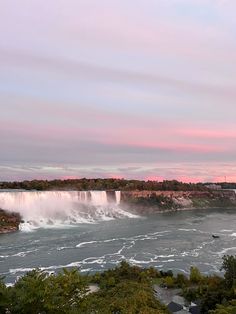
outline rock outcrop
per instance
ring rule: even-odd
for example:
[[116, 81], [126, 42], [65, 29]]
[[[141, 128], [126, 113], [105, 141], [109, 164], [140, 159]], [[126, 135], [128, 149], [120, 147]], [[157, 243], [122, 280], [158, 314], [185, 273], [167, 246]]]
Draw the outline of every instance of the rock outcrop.
[[123, 205], [130, 208], [134, 211], [140, 214], [144, 214], [153, 213], [159, 211], [167, 210], [171, 210], [203, 208], [236, 208], [236, 193], [231, 190], [217, 190], [213, 191], [209, 190], [210, 191], [125, 191], [121, 192], [121, 200]]
[[0, 234], [8, 233], [17, 231], [18, 229], [19, 231], [19, 225], [21, 221], [21, 218], [19, 214], [17, 213], [11, 213], [0, 209]]

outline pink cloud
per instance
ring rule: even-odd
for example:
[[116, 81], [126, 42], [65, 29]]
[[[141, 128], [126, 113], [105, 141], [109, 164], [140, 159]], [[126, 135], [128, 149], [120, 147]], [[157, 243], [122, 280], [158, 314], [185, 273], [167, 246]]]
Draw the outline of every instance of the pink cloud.
[[[71, 127], [61, 126], [39, 125], [27, 122], [11, 121], [5, 121], [0, 124], [1, 133], [8, 136], [11, 134], [16, 136], [16, 138], [24, 138], [24, 140], [39, 141], [56, 141], [59, 143], [75, 143], [92, 141], [106, 145], [121, 147], [122, 145], [125, 151], [125, 147], [145, 149], [155, 149], [180, 153], [189, 152], [198, 154], [207, 153], [217, 153], [234, 151], [235, 147], [224, 143], [201, 142], [199, 143], [194, 140], [197, 137], [204, 138], [225, 138], [229, 133], [234, 140], [234, 132], [231, 133], [215, 131], [183, 129], [179, 131], [177, 125], [170, 128], [165, 128], [161, 125], [154, 128], [141, 127], [132, 127], [124, 125], [121, 129], [119, 126], [115, 127], [115, 121], [113, 121], [114, 127], [104, 125], [101, 127], [80, 126]], [[184, 135], [182, 138], [176, 137], [176, 132]]]
[[213, 177], [212, 182], [225, 182], [226, 179], [226, 182], [236, 182], [236, 175], [229, 174], [228, 176], [224, 175], [226, 176], [219, 176]]
[[178, 132], [177, 133], [185, 136], [195, 138], [195, 137], [199, 138], [218, 139], [236, 139], [236, 129], [228, 129], [230, 130], [224, 129], [220, 130], [208, 129], [180, 129], [176, 131]]
[[[183, 152], [206, 153], [217, 153], [226, 151], [229, 149], [222, 145], [204, 144], [206, 145], [194, 144], [179, 144], [174, 141], [169, 140], [164, 142], [159, 139], [148, 139], [148, 133], [147, 136], [147, 140], [143, 139], [144, 135], [142, 132], [142, 138], [139, 138], [139, 133], [132, 133], [127, 130], [117, 133], [111, 130], [102, 131], [94, 129], [90, 131], [81, 128], [37, 127], [30, 125], [23, 124], [13, 125], [1, 125], [0, 128], [2, 134], [15, 134], [16, 137], [21, 137], [25, 140], [50, 141], [69, 141], [69, 142], [92, 141], [103, 144], [120, 147], [120, 146], [133, 148], [148, 149], [157, 149], [170, 151], [178, 153]], [[128, 134], [129, 139], [125, 138], [126, 134]]]
[[68, 180], [79, 179], [79, 177], [78, 176], [70, 175], [66, 175], [64, 176], [60, 176], [60, 179], [63, 180]]

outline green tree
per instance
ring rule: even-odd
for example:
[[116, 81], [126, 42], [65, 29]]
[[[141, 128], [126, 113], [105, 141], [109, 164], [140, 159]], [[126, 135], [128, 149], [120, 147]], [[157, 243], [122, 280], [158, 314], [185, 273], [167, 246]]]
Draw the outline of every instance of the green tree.
[[168, 288], [173, 288], [175, 283], [174, 278], [172, 277], [168, 276], [164, 278], [164, 285]]
[[14, 287], [10, 288], [9, 293], [10, 297], [10, 301], [9, 308], [11, 314], [22, 314], [43, 313], [45, 310], [45, 290], [46, 286], [45, 284], [46, 274], [38, 270], [33, 270], [18, 280]]
[[47, 313], [64, 313], [66, 314], [72, 311], [80, 309], [89, 289], [88, 288], [88, 282], [87, 277], [80, 274], [77, 269], [68, 270], [63, 268], [63, 272], [56, 275], [52, 275], [48, 277], [46, 281], [45, 294], [45, 307]]
[[2, 277], [0, 277], [0, 313], [5, 313], [6, 311], [7, 306], [9, 303], [9, 295], [8, 290], [6, 286], [3, 281], [4, 278]]
[[178, 275], [177, 273], [176, 280], [176, 285], [181, 288], [184, 288], [188, 283], [188, 278], [183, 274], [179, 273]]
[[202, 276], [200, 272], [197, 267], [193, 266], [190, 269], [190, 282], [196, 284], [200, 283], [202, 279]]
[[234, 300], [229, 303], [231, 304], [225, 305], [217, 305], [216, 309], [214, 310], [209, 311], [209, 314], [235, 314], [236, 312], [236, 300]]
[[235, 287], [236, 285], [236, 257], [235, 257], [231, 255], [224, 255], [223, 258], [223, 263], [221, 269], [225, 271], [225, 275], [224, 276], [226, 284], [229, 288]]
[[136, 313], [143, 314], [163, 314], [168, 312], [166, 310], [155, 298], [150, 284], [137, 282], [133, 280], [122, 280], [113, 287], [102, 289], [96, 294], [91, 294], [88, 298], [88, 305], [87, 310], [82, 313], [89, 314], [94, 313], [101, 314], [132, 314]]
[[9, 312], [12, 314], [37, 314], [42, 313], [55, 314], [59, 313], [66, 314], [78, 312], [86, 300], [86, 296], [88, 291], [87, 280], [86, 276], [80, 275], [78, 271], [74, 269], [72, 270], [68, 270], [64, 269], [63, 272], [56, 275], [48, 275], [44, 272], [37, 270], [33, 270], [18, 280], [14, 287], [10, 288], [10, 293]]

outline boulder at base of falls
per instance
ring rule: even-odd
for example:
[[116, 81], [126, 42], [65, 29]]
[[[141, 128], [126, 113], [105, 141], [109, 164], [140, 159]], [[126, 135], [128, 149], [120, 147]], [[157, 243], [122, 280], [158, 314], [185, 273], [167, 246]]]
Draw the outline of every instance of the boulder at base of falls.
[[0, 234], [14, 232], [18, 230], [19, 230], [19, 225], [21, 221], [21, 218], [19, 214], [17, 213], [13, 213], [0, 209]]

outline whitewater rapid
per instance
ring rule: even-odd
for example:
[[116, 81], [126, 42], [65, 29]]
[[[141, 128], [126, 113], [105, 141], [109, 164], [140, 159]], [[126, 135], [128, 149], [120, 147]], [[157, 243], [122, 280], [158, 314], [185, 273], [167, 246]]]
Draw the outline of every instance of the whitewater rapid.
[[120, 204], [121, 196], [121, 191], [5, 191], [0, 193], [0, 208], [12, 212], [20, 213], [23, 221], [20, 225], [20, 230], [25, 231], [31, 231], [37, 228], [50, 228], [71, 226], [82, 223], [94, 223], [98, 221], [105, 221], [124, 217], [135, 218], [136, 216], [122, 209]]
[[[115, 267], [123, 260], [127, 260], [130, 264], [146, 267], [152, 266], [160, 270], [171, 270], [188, 274], [191, 266], [197, 266], [204, 274], [215, 273], [220, 274], [222, 258], [225, 254], [236, 255], [236, 211], [232, 209], [217, 208], [219, 209], [180, 211], [155, 214], [135, 219], [114, 219], [105, 223], [83, 224], [74, 225], [73, 228], [39, 228], [30, 233], [22, 232], [11, 233], [6, 235], [1, 235], [0, 248], [0, 275], [4, 276], [7, 283], [14, 283], [18, 277], [35, 268], [39, 268], [48, 272], [57, 272], [64, 268], [76, 267], [82, 272], [96, 272]], [[212, 234], [220, 235], [218, 239], [213, 239]]]

